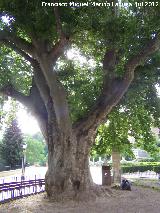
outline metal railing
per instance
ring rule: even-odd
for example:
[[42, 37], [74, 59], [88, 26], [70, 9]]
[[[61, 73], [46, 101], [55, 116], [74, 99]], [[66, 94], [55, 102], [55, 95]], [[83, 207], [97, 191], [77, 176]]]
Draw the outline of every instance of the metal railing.
[[30, 180], [17, 182], [13, 182], [0, 184], [0, 203], [8, 202], [8, 201], [20, 198], [31, 195], [46, 191], [45, 190], [45, 183], [44, 179], [37, 179], [35, 178], [34, 180]]

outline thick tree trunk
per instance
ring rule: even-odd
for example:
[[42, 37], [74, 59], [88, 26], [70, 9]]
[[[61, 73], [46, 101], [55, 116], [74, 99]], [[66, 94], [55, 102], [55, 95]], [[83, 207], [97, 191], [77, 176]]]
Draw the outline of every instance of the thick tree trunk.
[[121, 182], [121, 170], [120, 161], [121, 159], [120, 152], [116, 151], [113, 150], [112, 153], [112, 161], [113, 175], [113, 183], [116, 184], [120, 184]]
[[45, 137], [48, 145], [48, 170], [46, 174], [45, 181], [47, 196], [55, 200], [72, 199], [83, 199], [88, 198], [89, 194], [91, 194], [91, 190], [93, 187], [93, 182], [90, 174], [89, 165], [88, 159], [91, 146], [91, 133], [88, 131], [83, 131], [82, 127], [80, 132], [79, 130], [73, 129], [69, 114], [69, 111], [66, 94], [62, 85], [58, 79], [55, 71], [53, 71], [52, 63], [48, 62], [46, 57], [42, 55], [40, 59], [40, 66], [36, 64], [34, 72], [35, 72], [35, 79], [37, 86], [44, 101], [47, 113], [47, 124], [46, 128], [43, 128], [43, 132], [46, 129]]
[[88, 164], [89, 158], [88, 159], [90, 147], [84, 140], [83, 136], [79, 139], [72, 133], [67, 137], [60, 132], [56, 132], [56, 136], [54, 136], [54, 141], [50, 141], [48, 148], [48, 170], [45, 177], [46, 185], [46, 190], [47, 194], [50, 198], [55, 200], [72, 199], [87, 199], [93, 188], [93, 182], [90, 174], [89, 163]]

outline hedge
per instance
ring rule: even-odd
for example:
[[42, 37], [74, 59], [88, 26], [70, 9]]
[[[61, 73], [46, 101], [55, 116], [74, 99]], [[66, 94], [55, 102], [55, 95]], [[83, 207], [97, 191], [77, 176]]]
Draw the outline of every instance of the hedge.
[[122, 169], [122, 173], [129, 173], [140, 172], [153, 171], [157, 173], [160, 173], [160, 165], [153, 164], [150, 164], [146, 165], [134, 165], [126, 166], [122, 165], [121, 167]]

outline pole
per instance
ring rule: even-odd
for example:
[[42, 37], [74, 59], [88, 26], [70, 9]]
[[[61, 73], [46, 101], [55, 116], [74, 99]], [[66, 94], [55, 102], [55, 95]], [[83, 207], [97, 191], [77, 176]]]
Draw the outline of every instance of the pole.
[[23, 181], [25, 179], [24, 172], [25, 172], [24, 167], [24, 152], [23, 150], [22, 163], [22, 171], [21, 180]]
[[25, 180], [25, 170], [26, 156], [26, 152], [25, 151], [27, 147], [27, 144], [23, 144], [23, 150], [22, 163], [22, 172], [21, 179], [22, 181]]

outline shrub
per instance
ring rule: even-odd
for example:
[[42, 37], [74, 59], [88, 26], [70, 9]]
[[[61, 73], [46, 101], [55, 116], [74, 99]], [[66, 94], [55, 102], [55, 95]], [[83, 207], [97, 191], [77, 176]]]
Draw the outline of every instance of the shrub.
[[121, 167], [122, 169], [122, 173], [129, 173], [140, 172], [153, 171], [157, 173], [160, 173], [160, 163], [158, 162], [140, 162], [142, 163], [137, 163], [130, 165], [132, 164], [128, 165], [124, 165], [124, 163]]

